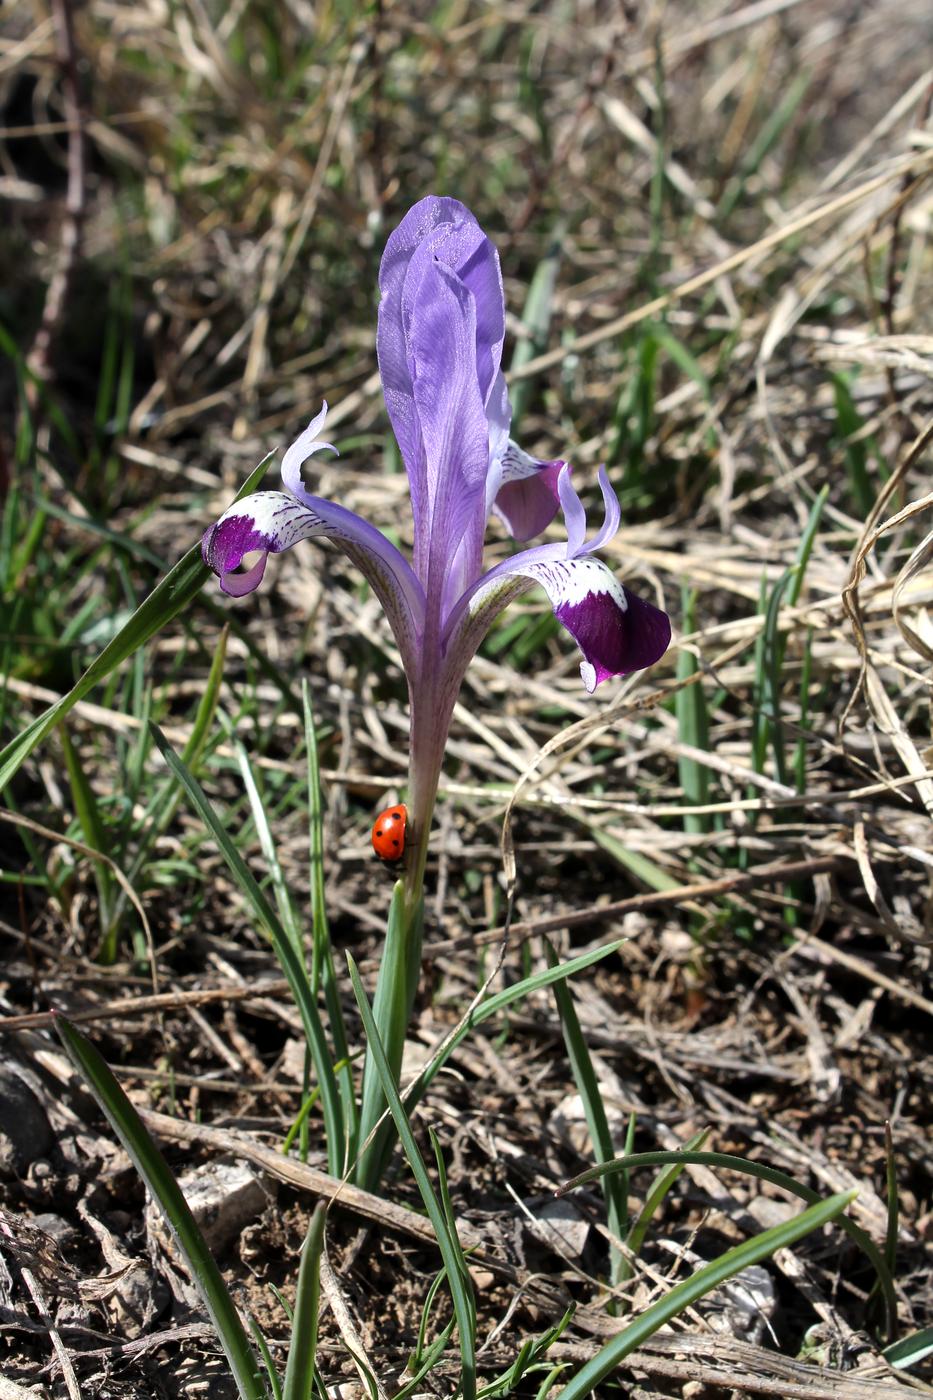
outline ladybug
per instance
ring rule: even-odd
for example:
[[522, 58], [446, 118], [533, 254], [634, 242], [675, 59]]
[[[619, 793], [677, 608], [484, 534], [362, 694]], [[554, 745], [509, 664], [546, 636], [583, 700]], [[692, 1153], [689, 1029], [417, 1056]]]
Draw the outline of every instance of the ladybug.
[[402, 859], [404, 852], [407, 821], [407, 807], [403, 804], [396, 804], [382, 811], [374, 823], [372, 831], [372, 846], [377, 856], [387, 864], [395, 864]]

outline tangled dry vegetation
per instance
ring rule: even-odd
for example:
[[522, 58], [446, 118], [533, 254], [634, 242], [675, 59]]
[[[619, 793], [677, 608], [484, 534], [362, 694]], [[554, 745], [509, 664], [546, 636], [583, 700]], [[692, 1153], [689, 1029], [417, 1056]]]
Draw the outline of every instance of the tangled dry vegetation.
[[[459, 195], [495, 234], [503, 259], [522, 443], [573, 460], [581, 485], [606, 460], [626, 511], [611, 562], [673, 614], [677, 642], [659, 668], [585, 697], [569, 649], [533, 596], [507, 618], [471, 671], [457, 713], [436, 831], [425, 975], [406, 1072], [446, 1033], [496, 962], [505, 914], [501, 828], [516, 872], [517, 904], [501, 977], [543, 964], [543, 934], [565, 955], [622, 934], [625, 947], [572, 985], [620, 1149], [632, 1111], [639, 1149], [676, 1147], [707, 1126], [713, 1146], [779, 1166], [822, 1192], [858, 1185], [853, 1218], [884, 1243], [886, 1131], [897, 1180], [899, 1335], [933, 1323], [930, 987], [930, 443], [933, 406], [931, 20], [925, 1], [769, 0], [748, 5], [488, 5], [111, 3], [34, 2], [8, 9], [0, 42], [3, 345], [0, 459], [7, 504], [4, 739], [57, 696], [270, 450], [297, 432], [326, 395], [342, 456], [319, 467], [319, 489], [406, 536], [407, 502], [374, 371], [375, 273], [387, 230], [430, 187]], [[21, 772], [4, 800], [0, 1268], [0, 1396], [189, 1396], [225, 1393], [224, 1366], [171, 1246], [125, 1159], [48, 1035], [50, 1003], [85, 1021], [188, 1184], [233, 1203], [216, 1230], [217, 1257], [275, 1345], [311, 1202], [328, 1188], [317, 1165], [277, 1151], [301, 1101], [300, 1027], [272, 961], [202, 827], [183, 802], [137, 877], [157, 952], [152, 979], [128, 960], [100, 967], [97, 865], [60, 837], [90, 844], [54, 739]], [[403, 682], [380, 611], [337, 555], [309, 547], [272, 562], [263, 592], [230, 609], [211, 592], [68, 721], [71, 740], [105, 817], [106, 854], [130, 866], [134, 828], [163, 773], [140, 737], [150, 709], [175, 742], [185, 742], [224, 619], [231, 623], [222, 703], [264, 779], [284, 870], [303, 899], [308, 855], [297, 679], [310, 676], [323, 751], [331, 936], [374, 973], [389, 890], [366, 850], [372, 815], [405, 781], [407, 724]], [[440, 1133], [464, 1243], [472, 1247], [484, 1371], [496, 1375], [573, 1301], [577, 1310], [550, 1359], [577, 1363], [620, 1323], [606, 1310], [603, 1202], [585, 1191], [557, 1209], [551, 1193], [592, 1158], [553, 1003], [545, 993], [468, 1039], [417, 1114]], [[833, 1231], [808, 1241], [645, 1345], [617, 1378], [618, 1395], [882, 1400], [917, 1385], [881, 1358], [860, 1263]], [[356, 1350], [390, 1396], [408, 1359], [437, 1259], [405, 1170], [377, 1202], [346, 1190], [329, 1224], [321, 1369], [331, 1394], [354, 1394]], [[781, 1217], [787, 1203], [761, 1184], [689, 1168], [668, 1200], [627, 1293], [635, 1312], [701, 1260]], [[219, 731], [201, 775], [258, 874], [263, 868], [226, 736]], [[448, 1394], [455, 1364], [430, 1382]], [[27, 412], [35, 451], [20, 451]]]

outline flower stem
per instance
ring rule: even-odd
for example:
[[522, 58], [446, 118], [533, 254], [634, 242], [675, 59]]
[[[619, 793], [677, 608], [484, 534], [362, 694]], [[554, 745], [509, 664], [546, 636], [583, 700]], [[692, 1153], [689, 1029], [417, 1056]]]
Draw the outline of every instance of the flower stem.
[[421, 904], [431, 825], [451, 717], [459, 688], [444, 684], [441, 677], [429, 677], [422, 674], [410, 687], [410, 740], [408, 790], [408, 829], [406, 835], [406, 861], [404, 875], [404, 894], [406, 910], [410, 918]]

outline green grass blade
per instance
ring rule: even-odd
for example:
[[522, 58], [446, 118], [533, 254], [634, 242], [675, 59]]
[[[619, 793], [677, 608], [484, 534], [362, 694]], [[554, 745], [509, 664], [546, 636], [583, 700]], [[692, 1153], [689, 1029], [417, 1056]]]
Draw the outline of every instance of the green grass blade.
[[375, 1019], [353, 959], [348, 956], [349, 970], [354, 992], [363, 1022], [368, 1048], [400, 1140], [436, 1236], [447, 1275], [458, 1331], [461, 1360], [461, 1384], [463, 1400], [476, 1400], [476, 1366], [473, 1304], [464, 1281], [468, 1276], [462, 1248], [455, 1232], [450, 1229], [443, 1209], [436, 1196], [398, 1093], [394, 1075], [381, 1042]]
[[319, 1315], [320, 1287], [320, 1264], [324, 1241], [326, 1210], [323, 1202], [319, 1202], [312, 1215], [301, 1256], [282, 1400], [312, 1400]]
[[[575, 1084], [582, 1101], [594, 1155], [599, 1163], [613, 1160], [615, 1151], [598, 1081], [593, 1064], [566, 981], [554, 982], [553, 988], [566, 1048]], [[627, 1230], [627, 1180], [624, 1174], [612, 1174], [600, 1180], [606, 1204], [608, 1229], [616, 1240], [624, 1240]], [[610, 1279], [614, 1286], [625, 1276], [623, 1255], [615, 1245], [610, 1244]], [[544, 951], [550, 967], [559, 966], [558, 955], [550, 941], [544, 938]]]
[[[524, 364], [544, 351], [548, 346], [557, 278], [568, 221], [560, 217], [556, 223], [550, 243], [544, 257], [538, 262], [530, 281], [521, 317], [526, 334], [516, 339], [509, 372], [512, 376]], [[510, 392], [512, 411], [512, 432], [517, 433], [521, 418], [531, 397], [536, 381], [531, 377], [513, 382]]]
[[[193, 601], [211, 574], [201, 558], [200, 545], [195, 545], [171, 569], [84, 673], [70, 691], [29, 725], [0, 752], [0, 793], [22, 764], [72, 708], [173, 618]], [[241, 499], [258, 488], [272, 459], [271, 453], [250, 475], [237, 497]]]
[[[226, 625], [221, 631], [204, 690], [198, 703], [191, 732], [181, 754], [182, 762], [195, 770], [205, 750], [217, 707], [230, 628]], [[182, 790], [174, 778], [169, 778], [156, 792], [148, 806], [145, 829], [139, 835], [136, 850], [127, 874], [131, 884], [135, 884], [148, 860], [153, 846], [158, 837], [169, 825], [181, 800]], [[128, 898], [121, 888], [117, 893], [113, 918], [121, 916]], [[152, 742], [148, 722], [140, 732], [140, 749]]]
[[[675, 699], [675, 712], [680, 742], [695, 749], [707, 750], [709, 746], [709, 727], [705, 693], [701, 680], [679, 687]], [[685, 805], [693, 807], [709, 803], [710, 771], [705, 765], [686, 755], [678, 755], [678, 771]], [[677, 659], [677, 680], [688, 681], [699, 672], [699, 663], [695, 654], [686, 646], [679, 651]], [[710, 829], [710, 818], [708, 814], [692, 813], [683, 817], [684, 831], [688, 834], [704, 833]], [[696, 591], [684, 590], [684, 610], [683, 631], [688, 634], [695, 630]]]
[[308, 783], [310, 876], [312, 919], [312, 985], [315, 991], [322, 986], [327, 1011], [345, 1122], [349, 1127], [349, 1154], [354, 1156], [358, 1140], [358, 1115], [353, 1079], [352, 1066], [338, 985], [333, 960], [326, 906], [324, 856], [323, 810], [318, 743], [309, 685], [305, 679], [302, 686], [302, 695]]
[[[420, 959], [423, 924], [423, 900], [419, 901], [410, 925], [405, 920], [404, 882], [398, 881], [394, 887], [387, 925], [387, 931], [377, 981], [373, 1010], [382, 1049], [397, 1085], [401, 1067], [405, 1036], [413, 1004]], [[361, 1150], [354, 1174], [355, 1183], [371, 1191], [376, 1188], [391, 1149], [392, 1123], [388, 1118], [376, 1129], [386, 1107], [381, 1084], [381, 1073], [376, 1069], [373, 1047], [368, 1044], [364, 1063], [359, 1124], [359, 1143]], [[375, 1129], [376, 1135], [368, 1147], [363, 1146]]]
[[303, 971], [309, 997], [313, 995], [310, 976], [306, 968], [303, 929], [291, 892], [280, 863], [264, 802], [248, 755], [242, 743], [233, 739], [234, 750], [263, 857], [269, 872], [279, 919], [291, 942], [296, 959]]
[[760, 707], [765, 736], [770, 736], [776, 778], [783, 784], [788, 784], [788, 776], [781, 705], [783, 663], [785, 648], [779, 629], [779, 617], [785, 594], [792, 583], [794, 570], [785, 571], [769, 597], [764, 626], [764, 663], [762, 696], [767, 696], [766, 703]]
[[182, 760], [191, 767], [195, 766], [203, 754], [216, 712], [223, 675], [230, 629], [228, 624], [221, 629], [212, 660], [205, 688], [199, 700], [191, 732], [181, 754]]
[[267, 1394], [259, 1366], [228, 1289], [171, 1170], [103, 1058], [91, 1043], [62, 1016], [55, 1016], [55, 1028], [75, 1068], [88, 1085], [111, 1126], [153, 1197], [157, 1200], [187, 1262], [191, 1278], [202, 1299], [230, 1365], [241, 1400], [266, 1400]]
[[828, 485], [823, 487], [815, 498], [799, 544], [795, 564], [795, 569], [788, 594], [789, 605], [794, 607], [798, 604], [813, 546], [815, 542], [825, 505], [828, 498], [829, 490]]
[[[801, 673], [799, 687], [799, 715], [798, 722], [801, 731], [807, 731], [810, 723], [810, 688], [813, 671], [813, 660], [812, 649], [814, 630], [811, 626], [806, 632], [801, 663]], [[807, 781], [807, 736], [805, 732], [800, 732], [795, 746], [792, 764], [793, 768], [794, 783], [799, 793], [805, 793]]]
[[893, 1276], [896, 1270], [900, 1211], [899, 1206], [899, 1191], [891, 1125], [887, 1121], [885, 1128], [886, 1201], [887, 1207], [887, 1217], [884, 1252], [885, 1261]]
[[882, 1353], [888, 1364], [897, 1369], [905, 1370], [918, 1364], [933, 1353], [933, 1324], [909, 1335], [886, 1347]]
[[[630, 1155], [590, 1169], [561, 1187], [559, 1195], [596, 1179], [606, 1172], [624, 1171], [631, 1172], [642, 1166], [667, 1166], [681, 1162], [685, 1165], [700, 1165], [739, 1172], [773, 1184], [811, 1204], [821, 1199], [818, 1193], [780, 1170], [730, 1154], [684, 1150], [677, 1152], [652, 1152]], [[881, 1252], [864, 1230], [844, 1215], [840, 1221], [840, 1226], [866, 1256], [874, 1268], [880, 1283], [885, 1305], [887, 1327], [891, 1327], [896, 1316], [896, 1300], [892, 1277]]]
[[824, 487], [815, 499], [798, 548], [795, 564], [781, 577], [771, 594], [765, 612], [765, 622], [758, 654], [759, 670], [756, 679], [756, 694], [758, 698], [758, 745], [756, 756], [760, 766], [757, 771], [763, 771], [765, 750], [770, 737], [778, 780], [786, 784], [789, 778], [785, 753], [781, 712], [781, 697], [787, 640], [779, 628], [780, 611], [786, 597], [787, 605], [794, 608], [799, 601], [807, 568], [829, 490]]
[[157, 727], [152, 725], [153, 736], [170, 769], [177, 778], [216, 842], [239, 888], [268, 934], [299, 1011], [318, 1077], [327, 1139], [328, 1171], [340, 1176], [344, 1169], [346, 1148], [342, 1110], [330, 1053], [315, 1001], [312, 996], [305, 966], [295, 952], [290, 938], [229, 836], [224, 825], [200, 785]]
[[611, 833], [584, 819], [583, 823], [591, 831], [593, 838], [620, 866], [650, 889], [657, 891], [664, 891], [677, 888], [680, 882], [641, 852], [632, 850]]
[[442, 1268], [432, 1281], [423, 1305], [415, 1347], [406, 1368], [410, 1378], [394, 1395], [393, 1400], [407, 1400], [423, 1379], [433, 1368], [444, 1351], [456, 1324], [456, 1319], [452, 1317], [429, 1345], [426, 1340], [428, 1325], [436, 1296], [447, 1276], [446, 1268]]
[[[110, 854], [107, 830], [93, 789], [64, 725], [59, 734], [75, 812], [84, 845], [103, 854]], [[114, 881], [109, 869], [103, 861], [94, 861], [94, 868], [98, 897], [98, 906], [101, 937], [98, 958], [103, 965], [113, 965], [117, 956], [118, 922], [114, 915]]]
[[649, 1307], [604, 1347], [572, 1378], [561, 1393], [562, 1400], [583, 1400], [612, 1370], [663, 1326], [724, 1282], [743, 1270], [766, 1259], [779, 1249], [787, 1247], [841, 1215], [858, 1193], [854, 1190], [836, 1194], [809, 1207], [793, 1218], [733, 1248], [672, 1288], [668, 1294]]
[[[675, 336], [667, 325], [654, 323], [652, 327], [652, 333], [658, 345], [667, 355], [684, 375], [696, 383], [706, 403], [712, 403], [712, 394], [709, 379], [699, 362], [682, 342]], [[691, 630], [684, 626], [683, 631]]]
[[757, 170], [792, 119], [815, 76], [811, 70], [804, 70], [788, 83], [782, 98], [766, 118], [758, 133], [752, 141], [737, 173], [729, 182], [719, 203], [717, 217], [721, 222], [727, 219], [745, 195], [747, 181]]
[[555, 967], [532, 975], [488, 998], [472, 1010], [413, 1083], [405, 1095], [405, 1106], [410, 1110], [419, 1102], [427, 1088], [455, 1050], [477, 1025], [519, 1000], [538, 990], [548, 987], [581, 971], [618, 950], [626, 940], [617, 940]]
[[[429, 1128], [429, 1134], [437, 1170], [440, 1202], [451, 1238], [457, 1239], [456, 1217], [450, 1195], [446, 1169], [440, 1142], [433, 1128]], [[471, 1308], [472, 1331], [475, 1336], [476, 1324], [476, 1311], [472, 1285], [462, 1250], [459, 1254], [461, 1269], [461, 1280]]]
[[842, 373], [833, 373], [830, 377], [834, 393], [836, 416], [836, 438], [842, 445], [849, 477], [849, 481], [855, 513], [859, 519], [867, 519], [876, 498], [868, 466], [868, 445], [862, 433], [863, 421], [856, 407], [849, 385], [850, 376]]
[[536, 1393], [535, 1400], [546, 1400], [557, 1381], [561, 1378], [569, 1363], [565, 1362], [559, 1362], [552, 1367], [548, 1372], [542, 1384]]
[[[632, 1254], [639, 1255], [652, 1220], [686, 1166], [686, 1162], [678, 1162], [662, 1169], [655, 1178], [647, 1193], [644, 1205], [633, 1225], [626, 1242]], [[684, 1151], [701, 1150], [709, 1134], [709, 1129], [704, 1129], [693, 1136], [685, 1145]]]
[[282, 1391], [281, 1384], [269, 1346], [261, 1329], [253, 1317], [248, 1317], [249, 1328], [260, 1354], [266, 1373], [273, 1400], [282, 1400]]

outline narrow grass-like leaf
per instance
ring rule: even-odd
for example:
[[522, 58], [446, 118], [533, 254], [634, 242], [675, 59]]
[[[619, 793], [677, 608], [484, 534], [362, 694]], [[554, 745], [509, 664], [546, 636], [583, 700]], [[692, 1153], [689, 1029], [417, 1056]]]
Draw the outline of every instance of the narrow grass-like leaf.
[[760, 1234], [727, 1252], [672, 1288], [670, 1292], [646, 1309], [596, 1354], [568, 1383], [561, 1393], [562, 1400], [582, 1400], [629, 1355], [680, 1313], [742, 1270], [760, 1262], [840, 1216], [859, 1193], [853, 1189], [820, 1201], [789, 1220]]
[[[438, 1193], [441, 1207], [444, 1213], [448, 1231], [452, 1239], [457, 1239], [456, 1217], [450, 1195], [446, 1167], [439, 1139], [433, 1128], [428, 1129], [438, 1175]], [[476, 1312], [472, 1284], [464, 1254], [460, 1251], [458, 1255], [461, 1268], [461, 1280], [471, 1308], [471, 1328], [474, 1336], [476, 1329]]]
[[205, 1306], [230, 1365], [241, 1400], [267, 1400], [267, 1392], [255, 1354], [226, 1285], [170, 1168], [145, 1128], [136, 1111], [96, 1048], [61, 1015], [55, 1017], [55, 1028], [72, 1063], [92, 1091], [98, 1103], [153, 1197], [157, 1200], [185, 1258], [193, 1282]]
[[[91, 664], [68, 693], [32, 722], [0, 752], [0, 793], [4, 789], [23, 762], [74, 706], [181, 611], [193, 601], [210, 574], [201, 557], [200, 545], [196, 545], [179, 560], [137, 609], [127, 623]], [[250, 475], [236, 499], [240, 499], [256, 490], [263, 479], [274, 454], [269, 454]]]
[[[442, 1268], [435, 1276], [430, 1286], [423, 1305], [415, 1347], [409, 1362], [407, 1369], [414, 1374], [415, 1369], [421, 1366], [428, 1348], [426, 1337], [431, 1314], [436, 1296], [446, 1278], [446, 1269]], [[456, 1320], [452, 1319], [443, 1331], [449, 1337]], [[432, 1348], [436, 1343], [431, 1343]]]
[[281, 1384], [269, 1346], [261, 1329], [254, 1318], [248, 1317], [249, 1329], [258, 1348], [272, 1395], [272, 1400], [282, 1400], [282, 1391]]
[[[701, 680], [696, 680], [691, 684], [684, 684], [676, 691], [675, 706], [679, 740], [685, 746], [706, 751], [709, 746], [709, 731], [705, 692]], [[686, 755], [678, 755], [678, 771], [685, 804], [694, 808], [709, 803], [710, 771], [707, 766]], [[688, 648], [680, 648], [677, 659], [677, 680], [684, 682], [697, 675], [699, 667], [698, 657]], [[686, 634], [695, 630], [696, 591], [684, 590], [683, 611], [683, 629]], [[688, 834], [706, 833], [710, 826], [709, 814], [689, 813], [683, 817], [684, 831]]]
[[231, 839], [224, 825], [200, 785], [157, 727], [152, 725], [153, 736], [170, 769], [178, 779], [216, 842], [239, 888], [268, 934], [299, 1011], [318, 1077], [327, 1141], [328, 1170], [335, 1175], [341, 1175], [344, 1169], [346, 1148], [342, 1110], [330, 1053], [315, 1001], [312, 996], [305, 966], [295, 952], [290, 938]]
[[310, 887], [312, 918], [312, 950], [311, 967], [312, 985], [315, 993], [322, 987], [327, 1011], [345, 1122], [349, 1127], [349, 1156], [354, 1156], [358, 1140], [358, 1114], [348, 1042], [343, 1016], [340, 992], [335, 973], [326, 907], [324, 855], [323, 807], [317, 734], [309, 686], [306, 680], [302, 683], [302, 696], [307, 767], [309, 825]]
[[[547, 251], [535, 268], [530, 281], [521, 317], [526, 334], [516, 338], [510, 369], [510, 375], [547, 348], [553, 311], [554, 295], [567, 225], [567, 220], [562, 217], [557, 220]], [[532, 377], [514, 381], [510, 391], [512, 411], [512, 433], [517, 433], [521, 418], [526, 409], [536, 382]]]
[[230, 629], [228, 624], [221, 629], [212, 660], [206, 684], [198, 703], [191, 731], [181, 754], [182, 760], [191, 767], [195, 766], [203, 754], [216, 712], [223, 675]]
[[[205, 750], [216, 711], [222, 681], [229, 627], [225, 626], [221, 631], [204, 690], [199, 699], [191, 732], [181, 754], [182, 762], [195, 770]], [[137, 839], [136, 849], [127, 873], [130, 884], [135, 884], [149, 859], [154, 844], [158, 837], [169, 825], [181, 800], [182, 790], [173, 777], [169, 777], [156, 791], [148, 806], [145, 827]], [[152, 739], [147, 716], [140, 733], [140, 764], [148, 752]], [[125, 891], [119, 890], [115, 901], [114, 918], [120, 917], [126, 902]]]
[[885, 1152], [887, 1217], [884, 1252], [885, 1261], [893, 1277], [896, 1270], [899, 1221], [899, 1192], [892, 1132], [890, 1122], [885, 1123]]
[[790, 122], [807, 92], [814, 75], [812, 70], [804, 70], [788, 83], [781, 99], [766, 118], [757, 134], [749, 145], [738, 172], [728, 183], [717, 208], [718, 220], [726, 220], [742, 199], [749, 179], [758, 169], [764, 159]]
[[[93, 789], [64, 725], [59, 733], [76, 817], [84, 844], [94, 850], [109, 854], [107, 830]], [[113, 965], [117, 956], [118, 923], [114, 915], [114, 882], [109, 869], [103, 861], [94, 861], [94, 867], [101, 936], [97, 959], [104, 965]]]
[[[763, 695], [767, 697], [760, 711], [764, 739], [770, 738], [774, 761], [775, 774], [779, 782], [786, 785], [788, 781], [781, 702], [783, 686], [783, 662], [785, 649], [778, 627], [781, 605], [793, 579], [794, 570], [788, 570], [779, 580], [769, 598], [764, 623], [764, 679]], [[759, 772], [764, 770], [764, 756], [762, 752]]]
[[[388, 917], [386, 937], [379, 968], [373, 1010], [381, 1045], [397, 1086], [405, 1039], [416, 988], [423, 928], [423, 899], [419, 901], [410, 921], [406, 917], [403, 881], [397, 881], [394, 888]], [[392, 1140], [392, 1122], [387, 1118], [376, 1128], [385, 1110], [385, 1101], [381, 1086], [381, 1074], [376, 1070], [372, 1045], [368, 1044], [363, 1072], [359, 1126], [360, 1155], [354, 1173], [355, 1182], [365, 1189], [374, 1191], [385, 1167]], [[369, 1146], [364, 1145], [375, 1129], [375, 1136]]]
[[405, 1104], [409, 1111], [419, 1102], [427, 1088], [455, 1050], [477, 1025], [499, 1013], [503, 1009], [535, 992], [567, 978], [615, 952], [625, 943], [624, 938], [599, 947], [555, 967], [546, 969], [520, 981], [488, 998], [472, 1010], [408, 1089], [405, 1095]]
[[[686, 1162], [678, 1162], [662, 1169], [656, 1176], [649, 1189], [643, 1206], [632, 1226], [626, 1241], [627, 1246], [633, 1255], [639, 1255], [652, 1220], [686, 1166]], [[684, 1151], [700, 1151], [709, 1135], [709, 1129], [704, 1129], [697, 1133], [685, 1144]]]
[[324, 1241], [324, 1231], [326, 1220], [326, 1206], [320, 1201], [313, 1212], [301, 1255], [282, 1400], [312, 1400], [319, 1315], [320, 1287], [320, 1264]]
[[[606, 1172], [624, 1171], [631, 1172], [643, 1166], [698, 1165], [739, 1172], [773, 1184], [811, 1204], [821, 1199], [818, 1193], [780, 1170], [730, 1154], [702, 1152], [687, 1149], [676, 1152], [660, 1151], [634, 1154], [591, 1168], [559, 1188], [558, 1196], [594, 1180]], [[865, 1255], [872, 1265], [880, 1282], [886, 1310], [886, 1323], [889, 1330], [896, 1315], [896, 1301], [893, 1279], [881, 1252], [864, 1230], [845, 1215], [840, 1221], [840, 1226]]]
[[232, 727], [228, 724], [233, 740], [234, 750], [263, 857], [269, 873], [279, 919], [290, 940], [298, 963], [303, 971], [309, 996], [312, 995], [311, 980], [306, 967], [303, 932], [300, 919], [287, 881], [281, 866], [262, 795], [246, 749], [232, 734]]
[[553, 1368], [544, 1365], [544, 1359], [549, 1351], [560, 1338], [572, 1319], [576, 1305], [571, 1304], [558, 1322], [536, 1338], [526, 1338], [521, 1345], [518, 1355], [506, 1371], [478, 1390], [477, 1400], [491, 1400], [495, 1396], [509, 1396], [515, 1393], [523, 1377], [546, 1368], [550, 1373]]
[[[566, 981], [554, 982], [553, 989], [573, 1078], [582, 1101], [594, 1155], [598, 1162], [613, 1161], [615, 1150], [596, 1073]], [[624, 1175], [613, 1174], [600, 1179], [606, 1203], [608, 1228], [615, 1240], [624, 1240], [627, 1230], [627, 1181]], [[623, 1255], [615, 1244], [610, 1244], [610, 1280], [614, 1286], [623, 1278]], [[559, 965], [558, 955], [550, 941], [544, 938], [544, 950], [549, 966], [553, 968]]]
[[817, 535], [823, 512], [829, 493], [829, 486], [823, 486], [815, 498], [797, 550], [794, 575], [790, 585], [788, 599], [790, 606], [796, 606], [801, 594], [809, 561]]
[[752, 768], [763, 773], [769, 741], [773, 750], [776, 776], [783, 782], [788, 781], [781, 715], [781, 697], [783, 686], [783, 670], [786, 651], [786, 638], [779, 630], [779, 618], [785, 595], [788, 606], [796, 607], [801, 594], [808, 564], [828, 494], [828, 488], [824, 487], [815, 498], [798, 547], [795, 564], [782, 575], [769, 596], [763, 579], [759, 611], [764, 614], [765, 622], [756, 643], [754, 692], [756, 711], [753, 733]]
[[798, 723], [801, 731], [795, 746], [792, 766], [795, 786], [799, 793], [805, 793], [807, 781], [807, 741], [806, 734], [810, 721], [809, 694], [812, 677], [812, 648], [814, 632], [812, 627], [807, 629], [803, 650], [798, 698], [799, 702], [799, 712]]
[[889, 1365], [897, 1369], [906, 1370], [918, 1364], [933, 1353], [933, 1324], [911, 1334], [884, 1348], [882, 1354]]
[[698, 360], [691, 353], [687, 347], [674, 335], [669, 326], [662, 324], [653, 324], [652, 333], [658, 345], [681, 371], [688, 378], [697, 384], [705, 402], [709, 403], [713, 400], [709, 379]]
[[843, 448], [855, 512], [860, 520], [867, 518], [873, 505], [875, 497], [868, 466], [868, 444], [863, 433], [863, 421], [857, 409], [849, 386], [850, 376], [843, 373], [833, 373], [830, 377], [834, 394], [836, 414], [836, 435]]
[[536, 1393], [535, 1400], [546, 1400], [554, 1386], [568, 1368], [569, 1363], [565, 1362], [561, 1362], [553, 1366], [547, 1374], [544, 1381]]
[[652, 890], [663, 891], [678, 888], [679, 881], [641, 852], [629, 849], [623, 842], [606, 830], [581, 818], [592, 834], [594, 840], [624, 869]]
[[[418, 1388], [424, 1380], [435, 1368], [445, 1351], [456, 1324], [456, 1319], [452, 1317], [438, 1336], [420, 1352], [417, 1365], [408, 1381], [393, 1394], [392, 1400], [407, 1400]], [[446, 1271], [442, 1271], [439, 1277], [446, 1280]]]
[[434, 1191], [399, 1095], [394, 1074], [390, 1066], [355, 961], [348, 955], [349, 970], [354, 992], [363, 1022], [368, 1048], [400, 1140], [434, 1230], [445, 1267], [457, 1324], [461, 1359], [461, 1384], [463, 1400], [476, 1400], [476, 1373], [474, 1307], [463, 1280], [469, 1277], [460, 1243], [455, 1231], [449, 1229], [445, 1213]]
[[456, 1320], [453, 1316], [430, 1344], [426, 1343], [427, 1329], [436, 1296], [447, 1276], [446, 1268], [442, 1268], [432, 1281], [423, 1306], [415, 1348], [406, 1368], [410, 1378], [394, 1395], [393, 1400], [407, 1400], [423, 1379], [435, 1366], [443, 1353], [456, 1325]]
[[[896, 1276], [897, 1254], [899, 1222], [899, 1192], [892, 1133], [890, 1122], [885, 1122], [885, 1162], [887, 1215], [883, 1258], [892, 1278]], [[869, 1317], [875, 1317], [881, 1290], [881, 1277], [876, 1280], [869, 1298]], [[888, 1340], [893, 1335], [892, 1328], [888, 1328]]]

